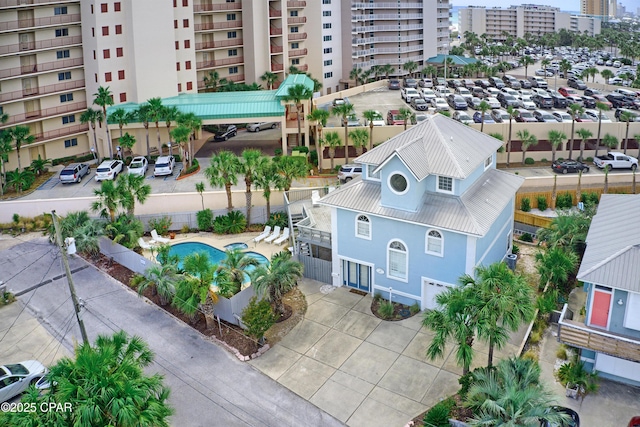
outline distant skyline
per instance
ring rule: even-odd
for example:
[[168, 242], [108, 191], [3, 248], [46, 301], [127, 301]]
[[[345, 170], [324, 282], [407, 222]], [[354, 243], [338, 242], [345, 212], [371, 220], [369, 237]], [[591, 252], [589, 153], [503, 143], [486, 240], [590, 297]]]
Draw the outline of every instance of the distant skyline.
[[[567, 11], [580, 11], [580, 0], [566, 0], [560, 3], [562, 4], [558, 6], [556, 1], [548, 0], [535, 0], [520, 2], [513, 0], [450, 0], [450, 3], [454, 6], [458, 7], [475, 6], [498, 7], [507, 7], [519, 4], [535, 4], [555, 6]], [[640, 6], [637, 1], [630, 0], [624, 1], [618, 1], [618, 3], [622, 3], [628, 10], [634, 13], [636, 12], [636, 8]], [[632, 6], [633, 3], [636, 6]]]

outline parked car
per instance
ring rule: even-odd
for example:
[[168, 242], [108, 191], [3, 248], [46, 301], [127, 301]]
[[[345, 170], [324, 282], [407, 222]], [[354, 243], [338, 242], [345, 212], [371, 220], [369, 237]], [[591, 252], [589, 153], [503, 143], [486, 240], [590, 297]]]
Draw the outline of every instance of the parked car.
[[[225, 141], [232, 137], [236, 136], [237, 134], [237, 126], [235, 125], [229, 125], [227, 126], [222, 128], [217, 132], [216, 133], [214, 137], [214, 141]], [[335, 105], [339, 105], [340, 104], [333, 104]], [[334, 102], [335, 103], [336, 99]]]
[[47, 368], [42, 364], [35, 360], [30, 360], [17, 363], [4, 365], [0, 366], [0, 403], [3, 403], [23, 393], [31, 385], [33, 385], [48, 372]]
[[550, 96], [537, 93], [531, 97], [537, 107], [543, 109], [548, 109], [553, 108], [553, 100]]
[[602, 93], [598, 90], [593, 88], [588, 88], [584, 90], [584, 94], [585, 96], [589, 96], [598, 95]]
[[506, 111], [499, 109], [493, 109], [495, 110], [491, 110], [490, 114], [495, 123], [501, 123], [506, 121], [507, 123], [509, 120], [509, 115]]
[[567, 123], [572, 123], [573, 121], [570, 114], [560, 111], [556, 111], [552, 112], [552, 114], [556, 119], [558, 122]]
[[416, 79], [412, 78], [405, 78], [403, 81], [403, 86], [407, 88], [412, 88], [417, 89], [418, 85], [418, 81]]
[[603, 95], [601, 94], [591, 94], [593, 95], [589, 95], [597, 101], [595, 102], [599, 102], [604, 104], [610, 109], [614, 108], [613, 107], [612, 103]]
[[133, 175], [145, 176], [148, 168], [148, 161], [146, 157], [142, 156], [135, 156], [132, 160], [127, 169], [127, 173]]
[[567, 95], [566, 98], [568, 106], [570, 106], [574, 104], [576, 104], [580, 106], [583, 106], [583, 100], [581, 96], [577, 95]]
[[520, 106], [520, 103], [518, 99], [514, 96], [507, 93], [502, 93], [498, 95], [498, 100], [503, 108], [507, 108], [509, 106], [516, 108]]
[[442, 98], [446, 98], [449, 94], [453, 93], [450, 89], [444, 86], [436, 86], [435, 90], [434, 90], [437, 96], [438, 97]]
[[488, 80], [484, 79], [474, 80], [475, 85], [478, 86], [483, 87], [481, 88], [486, 89], [490, 86], [490, 82]]
[[589, 96], [583, 96], [581, 97], [583, 105], [586, 108], [595, 108], [596, 106], [596, 100], [593, 98]]
[[347, 116], [347, 127], [354, 127], [361, 126], [361, 124], [358, 118], [356, 113], [353, 113]]
[[[379, 111], [375, 110], [375, 116], [371, 122], [372, 122], [374, 126], [383, 126], [386, 124], [382, 115]], [[364, 120], [364, 124], [365, 126], [369, 126], [369, 120], [365, 118]]]
[[520, 79], [519, 81], [521, 85], [522, 89], [531, 89], [532, 87], [531, 83], [529, 80], [525, 79]]
[[100, 164], [96, 170], [96, 175], [94, 179], [97, 181], [108, 180], [113, 180], [117, 178], [118, 173], [122, 172], [123, 166], [123, 162], [119, 160], [105, 160]]
[[558, 92], [554, 90], [549, 90], [548, 93], [551, 98], [552, 98], [554, 106], [554, 108], [566, 108], [567, 106], [567, 101], [565, 97], [561, 94]]
[[424, 113], [417, 113], [413, 115], [411, 121], [414, 125], [422, 122], [428, 119], [428, 115]]
[[636, 170], [638, 165], [638, 159], [624, 154], [619, 152], [615, 152], [611, 151], [604, 155], [594, 158], [594, 163], [598, 168], [603, 169], [605, 168], [609, 170], [614, 169], [627, 169]]
[[342, 182], [348, 182], [357, 177], [360, 177], [362, 173], [362, 166], [353, 164], [346, 164], [341, 166], [338, 174], [338, 179]]
[[[575, 116], [575, 121], [578, 122], [593, 122], [592, 117], [584, 112], [583, 112], [580, 114]], [[568, 111], [569, 114], [572, 114], [570, 113], [572, 112]]]
[[465, 87], [469, 90], [476, 86], [475, 85], [474, 81], [471, 79], [463, 79], [462, 82], [464, 87]]
[[399, 80], [391, 79], [393, 80], [389, 80], [388, 87], [389, 90], [400, 90], [400, 82]]
[[482, 101], [482, 99], [477, 97], [474, 97], [470, 99], [467, 99], [467, 103], [468, 107], [474, 109], [474, 110], [478, 110], [479, 108], [479, 106]]
[[597, 122], [600, 121], [603, 123], [611, 123], [612, 121], [608, 115], [604, 112], [600, 112], [599, 110], [585, 110], [585, 114], [589, 115], [591, 117], [593, 122]]
[[554, 405], [553, 409], [558, 412], [562, 414], [566, 414], [570, 420], [566, 423], [559, 424], [550, 422], [544, 419], [541, 420], [540, 426], [543, 427], [580, 427], [580, 419], [578, 414], [573, 410], [569, 408], [563, 407], [555, 407]]
[[578, 92], [575, 90], [571, 88], [567, 87], [560, 87], [559, 89], [558, 87], [558, 92], [563, 96], [565, 97], [573, 95], [578, 95]]
[[418, 81], [419, 86], [423, 88], [431, 88], [434, 86], [431, 78], [423, 78]]
[[400, 91], [401, 98], [407, 103], [411, 103], [410, 102], [412, 98], [417, 98], [421, 97], [419, 92], [415, 88], [403, 87]]
[[[412, 98], [410, 104], [410, 106], [414, 109], [418, 111], [424, 111], [428, 110], [429, 103], [424, 99], [419, 97], [420, 98]], [[465, 109], [466, 107], [466, 102], [465, 104]]]
[[533, 115], [538, 122], [550, 122], [554, 123], [558, 121], [557, 120], [555, 116], [551, 113], [547, 111], [541, 110], [534, 110]]
[[537, 69], [535, 72], [535, 76], [548, 77], [552, 77], [553, 75], [553, 73], [549, 71], [542, 69]]
[[264, 130], [270, 129], [274, 129], [278, 126], [276, 122], [259, 122], [261, 123], [256, 123], [248, 125], [246, 129], [250, 132], [258, 132]]
[[453, 114], [453, 119], [458, 121], [464, 124], [469, 124], [474, 123], [473, 119], [464, 111], [455, 111]]
[[452, 89], [454, 89], [463, 85], [462, 81], [458, 79], [451, 79], [447, 81], [447, 86], [451, 88]]
[[617, 109], [614, 114], [614, 118], [615, 117], [617, 121], [621, 121], [620, 117], [623, 112], [627, 112], [629, 114], [635, 119], [631, 120], [636, 122], [640, 121], [640, 117], [639, 113], [636, 112], [628, 109], [620, 108], [622, 109]]
[[518, 109], [518, 114], [516, 117], [516, 121], [519, 122], [528, 122], [532, 123], [537, 122], [536, 118], [533, 116], [532, 112], [529, 111], [524, 109]]
[[632, 418], [631, 419], [628, 424], [627, 427], [640, 427], [640, 416], [636, 416]]
[[611, 103], [613, 109], [614, 108], [623, 108], [628, 107], [630, 106], [627, 98], [623, 95], [614, 93], [609, 93], [611, 94], [606, 95], [606, 99]]
[[467, 88], [463, 86], [459, 86], [461, 87], [456, 88], [454, 92], [455, 94], [460, 96], [466, 99], [470, 98], [474, 97], [473, 96], [470, 90]]
[[575, 77], [570, 77], [567, 81], [568, 86], [579, 90], [583, 90], [587, 89], [587, 85], [582, 80]]
[[435, 98], [431, 100], [432, 107], [433, 106], [436, 110], [437, 111], [449, 111], [449, 106], [444, 98]]
[[61, 171], [59, 176], [60, 182], [64, 184], [69, 183], [74, 183], [81, 182], [82, 178], [90, 173], [90, 169], [88, 165], [83, 163], [74, 163], [67, 166]]
[[528, 78], [531, 83], [532, 87], [536, 88], [547, 89], [548, 85], [547, 81], [543, 78], [538, 76], [529, 76]]
[[488, 79], [491, 86], [492, 86], [498, 89], [501, 89], [506, 86], [505, 85], [503, 81], [498, 77], [489, 77]]
[[562, 173], [564, 174], [577, 172], [581, 171], [585, 172], [589, 172], [589, 166], [583, 163], [573, 160], [567, 159], [569, 160], [558, 160], [554, 161], [551, 167], [554, 172]]
[[390, 125], [404, 125], [404, 121], [401, 117], [400, 119], [400, 114], [399, 110], [388, 110], [387, 117], [387, 124]]
[[501, 105], [499, 101], [494, 97], [489, 97], [484, 100], [486, 102], [487, 102], [492, 109], [501, 108]]
[[[476, 123], [482, 123], [482, 112], [478, 111], [474, 113], [473, 117], [473, 121]], [[485, 112], [484, 115], [484, 123], [495, 123], [495, 122], [489, 112]]]
[[154, 176], [158, 176], [169, 175], [173, 174], [173, 170], [175, 165], [175, 160], [173, 156], [161, 156], [156, 159], [154, 170]]
[[531, 96], [526, 95], [522, 95], [517, 98], [519, 103], [518, 107], [524, 108], [528, 110], [534, 110], [536, 109], [536, 105], [534, 101], [532, 100]]
[[447, 97], [447, 101], [450, 107], [454, 109], [455, 110], [466, 110], [467, 108], [467, 103], [464, 97], [463, 97], [459, 95], [452, 94]]
[[344, 99], [342, 98], [335, 98], [334, 100], [333, 98], [332, 104], [333, 106], [342, 105], [348, 102]]
[[487, 97], [487, 93], [481, 87], [477, 86], [470, 90], [473, 97], [483, 98]]

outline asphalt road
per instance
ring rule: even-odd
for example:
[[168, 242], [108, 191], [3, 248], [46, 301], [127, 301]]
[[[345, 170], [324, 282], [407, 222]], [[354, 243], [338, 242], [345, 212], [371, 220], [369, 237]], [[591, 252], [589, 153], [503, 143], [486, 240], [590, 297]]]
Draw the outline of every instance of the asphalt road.
[[[158, 372], [165, 376], [165, 384], [171, 388], [170, 404], [175, 408], [175, 415], [170, 419], [173, 426], [339, 426], [343, 424], [247, 364], [241, 362], [217, 345], [207, 341], [199, 334], [163, 311], [147, 303], [121, 284], [78, 258], [73, 257], [70, 261], [72, 270], [85, 267], [72, 275], [78, 295], [85, 303], [85, 310], [82, 315], [90, 341], [94, 341], [98, 334], [109, 334], [121, 329], [144, 338], [156, 355], [155, 361], [148, 371]], [[49, 244], [45, 238], [38, 238], [0, 251], [0, 271], [8, 289], [18, 293], [46, 280], [62, 275], [62, 266], [55, 246]], [[70, 350], [81, 338], [75, 320], [66, 281], [63, 277], [19, 296], [19, 302], [26, 305], [47, 329]]]

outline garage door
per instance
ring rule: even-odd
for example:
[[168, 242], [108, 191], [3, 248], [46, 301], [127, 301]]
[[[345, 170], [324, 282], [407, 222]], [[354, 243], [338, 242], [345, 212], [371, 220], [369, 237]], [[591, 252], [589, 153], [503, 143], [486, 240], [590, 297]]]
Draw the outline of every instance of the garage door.
[[639, 382], [640, 380], [640, 363], [632, 362], [607, 355], [599, 353], [596, 357], [595, 370]]
[[423, 283], [422, 296], [423, 296], [422, 309], [433, 309], [437, 308], [436, 300], [435, 299], [437, 295], [445, 291], [452, 286], [444, 284], [428, 279], [423, 279]]

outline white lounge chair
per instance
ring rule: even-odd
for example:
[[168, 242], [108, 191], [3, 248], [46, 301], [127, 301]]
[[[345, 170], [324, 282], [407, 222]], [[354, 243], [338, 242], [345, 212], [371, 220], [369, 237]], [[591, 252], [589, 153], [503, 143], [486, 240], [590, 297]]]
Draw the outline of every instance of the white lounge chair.
[[154, 247], [152, 244], [148, 243], [141, 237], [138, 239], [138, 243], [142, 249], [150, 250], [154, 248]]
[[154, 228], [151, 232], [152, 240], [149, 242], [154, 243], [152, 242], [161, 243], [169, 243], [170, 241], [170, 239], [169, 238], [165, 238], [160, 236]]
[[312, 205], [314, 207], [319, 206], [319, 203], [318, 203], [320, 199], [321, 198], [318, 190], [313, 190], [311, 195]]
[[276, 226], [272, 234], [263, 240], [267, 243], [270, 243], [276, 239], [280, 236], [280, 232], [281, 230], [280, 226]]
[[271, 226], [269, 226], [267, 225], [262, 233], [253, 239], [254, 243], [258, 243], [268, 237], [271, 233]]
[[283, 231], [283, 233], [280, 237], [273, 241], [273, 244], [277, 245], [281, 245], [282, 243], [287, 242], [289, 238], [290, 232], [288, 227], [285, 227]]

